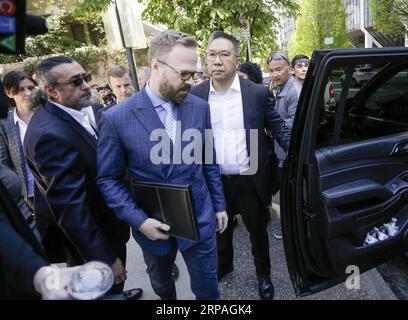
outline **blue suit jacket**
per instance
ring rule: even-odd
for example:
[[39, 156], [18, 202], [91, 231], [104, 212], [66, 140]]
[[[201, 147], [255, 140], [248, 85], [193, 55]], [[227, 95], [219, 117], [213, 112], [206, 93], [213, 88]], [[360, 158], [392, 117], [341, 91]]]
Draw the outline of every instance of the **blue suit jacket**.
[[[140, 226], [148, 217], [132, 198], [130, 191], [122, 181], [128, 170], [130, 174], [136, 179], [141, 181], [167, 183], [191, 186], [194, 199], [199, 231], [200, 239], [204, 239], [216, 232], [216, 225], [215, 212], [226, 210], [226, 205], [218, 165], [215, 164], [215, 151], [212, 164], [187, 163], [174, 164], [172, 159], [173, 144], [170, 151], [171, 162], [167, 164], [154, 164], [150, 157], [152, 149], [159, 142], [149, 140], [154, 129], [165, 129], [144, 89], [143, 88], [140, 92], [102, 114], [100, 124], [100, 133], [98, 143], [98, 174], [97, 181], [109, 207], [113, 209], [119, 218], [127, 222], [133, 229], [133, 235], [143, 250], [147, 250], [158, 255], [163, 255], [168, 253], [171, 247], [171, 239], [151, 241], [138, 230]], [[198, 130], [204, 142], [205, 129], [211, 129], [210, 115], [208, 103], [197, 97], [188, 95], [185, 101], [177, 105], [178, 111], [178, 119], [181, 123], [181, 132], [192, 128]], [[194, 242], [176, 238], [179, 250], [184, 250], [194, 245]], [[194, 140], [192, 139], [181, 143], [181, 151]], [[204, 152], [204, 143], [199, 148]]]

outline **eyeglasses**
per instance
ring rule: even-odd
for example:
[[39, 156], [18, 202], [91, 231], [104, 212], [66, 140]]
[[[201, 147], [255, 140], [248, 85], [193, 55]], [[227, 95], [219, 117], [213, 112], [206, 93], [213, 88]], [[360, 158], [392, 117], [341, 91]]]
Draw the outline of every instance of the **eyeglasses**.
[[219, 53], [213, 52], [209, 52], [207, 55], [207, 60], [211, 61], [215, 61], [217, 57], [218, 56], [222, 61], [227, 60], [231, 57], [231, 53], [227, 51], [223, 51], [221, 52], [217, 52]]
[[65, 85], [70, 84], [74, 86], [72, 87], [77, 87], [83, 84], [83, 82], [85, 82], [90, 83], [88, 82], [92, 81], [92, 76], [91, 74], [87, 74], [84, 76], [71, 81], [64, 83], [60, 83], [60, 85]]
[[173, 67], [169, 65], [163, 61], [157, 59], [158, 62], [163, 64], [170, 68], [179, 74], [182, 81], [187, 81], [192, 77], [194, 81], [198, 80], [202, 76], [203, 72], [197, 71], [193, 72], [187, 71], [182, 71], [178, 70]]
[[278, 53], [276, 53], [274, 54], [267, 59], [267, 61], [268, 65], [271, 61], [276, 60], [285, 60], [290, 66], [290, 63], [288, 59], [282, 54]]

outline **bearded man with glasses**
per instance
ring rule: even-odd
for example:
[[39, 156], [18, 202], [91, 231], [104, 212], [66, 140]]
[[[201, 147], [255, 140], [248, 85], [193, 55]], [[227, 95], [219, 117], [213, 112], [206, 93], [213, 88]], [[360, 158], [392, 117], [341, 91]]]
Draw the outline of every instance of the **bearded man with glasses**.
[[[34, 206], [39, 230], [43, 237], [43, 244], [52, 262], [65, 262], [71, 266], [94, 260], [102, 261], [111, 266], [114, 275], [115, 285], [109, 293], [122, 293], [126, 274], [126, 243], [130, 236], [129, 227], [115, 216], [112, 210], [108, 208], [96, 184], [96, 151], [98, 135], [98, 109], [102, 106], [94, 106], [89, 83], [91, 76], [87, 74], [79, 63], [66, 56], [58, 56], [45, 59], [39, 64], [36, 72], [40, 88], [47, 98], [44, 104], [33, 116], [27, 129], [24, 147], [28, 165], [35, 179]], [[131, 299], [140, 298], [142, 289], [134, 289], [123, 293]]]
[[[190, 278], [192, 291], [197, 299], [220, 299], [217, 278], [216, 232], [223, 232], [227, 224], [227, 216], [225, 210], [225, 202], [218, 165], [213, 161], [207, 162], [205, 156], [206, 147], [213, 151], [212, 143], [207, 143], [206, 134], [211, 127], [209, 106], [205, 101], [189, 94], [190, 87], [200, 78], [202, 73], [197, 70], [197, 41], [189, 35], [175, 30], [166, 30], [155, 35], [149, 46], [149, 56], [151, 71], [151, 78], [141, 91], [114, 107], [101, 114], [100, 137], [98, 145], [98, 175], [97, 182], [109, 205], [120, 219], [132, 226], [134, 238], [141, 247], [152, 287], [155, 293], [164, 300], [177, 298], [174, 280], [171, 275], [171, 270], [178, 251], [183, 255]], [[122, 178], [127, 171], [137, 181], [182, 185], [190, 185], [200, 238], [197, 242], [169, 236], [170, 226], [149, 216], [139, 205], [138, 199], [132, 197]], [[182, 155], [187, 146], [193, 146], [192, 150], [200, 150], [199, 155], [191, 162], [183, 156], [180, 160], [174, 155], [178, 149]], [[160, 153], [155, 151], [159, 141], [165, 146]], [[193, 131], [199, 139], [184, 133]]]

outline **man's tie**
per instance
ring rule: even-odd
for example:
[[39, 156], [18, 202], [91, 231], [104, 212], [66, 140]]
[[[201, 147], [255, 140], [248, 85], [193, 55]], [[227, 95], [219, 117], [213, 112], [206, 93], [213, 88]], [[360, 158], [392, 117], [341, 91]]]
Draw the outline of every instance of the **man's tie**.
[[175, 138], [176, 134], [176, 121], [173, 110], [174, 107], [172, 102], [168, 101], [170, 102], [163, 103], [161, 106], [166, 110], [165, 124], [164, 122], [165, 128], [169, 136], [173, 143], [174, 143]]

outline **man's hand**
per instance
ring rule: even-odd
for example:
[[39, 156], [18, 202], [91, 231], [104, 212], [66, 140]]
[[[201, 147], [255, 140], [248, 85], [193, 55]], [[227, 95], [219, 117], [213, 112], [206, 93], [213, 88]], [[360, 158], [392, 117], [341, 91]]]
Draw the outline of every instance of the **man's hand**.
[[225, 210], [221, 212], [218, 212], [216, 213], [217, 225], [216, 231], [220, 233], [220, 234], [224, 232], [227, 227], [228, 221], [228, 216]]
[[71, 300], [73, 299], [70, 295], [66, 289], [72, 276], [74, 272], [81, 267], [59, 268], [48, 266], [39, 269], [34, 276], [33, 285], [36, 291], [41, 294], [42, 300]]
[[127, 275], [126, 274], [127, 272], [123, 264], [119, 258], [117, 258], [115, 262], [112, 264], [111, 268], [113, 273], [115, 284], [119, 284], [123, 282], [127, 279]]
[[166, 232], [170, 230], [170, 226], [167, 225], [157, 220], [152, 218], [147, 218], [142, 224], [139, 228], [139, 231], [143, 233], [145, 236], [151, 240], [158, 240], [160, 239], [165, 240], [169, 239], [169, 235]]

